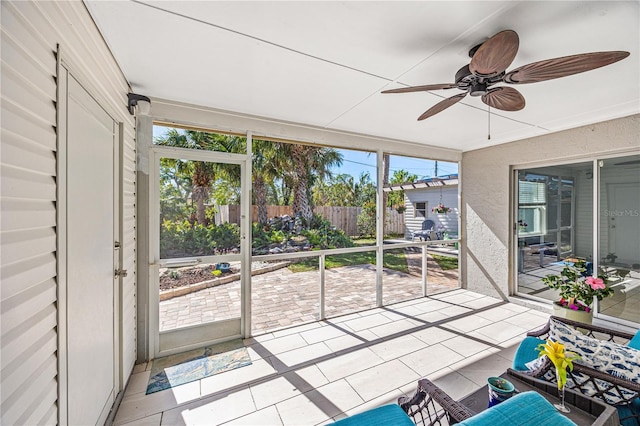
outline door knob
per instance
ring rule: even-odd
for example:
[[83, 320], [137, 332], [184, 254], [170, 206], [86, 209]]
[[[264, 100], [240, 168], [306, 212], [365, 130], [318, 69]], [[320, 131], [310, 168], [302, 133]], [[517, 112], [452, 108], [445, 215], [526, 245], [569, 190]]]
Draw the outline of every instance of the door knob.
[[116, 269], [115, 272], [115, 277], [126, 277], [128, 273], [127, 270], [121, 269]]

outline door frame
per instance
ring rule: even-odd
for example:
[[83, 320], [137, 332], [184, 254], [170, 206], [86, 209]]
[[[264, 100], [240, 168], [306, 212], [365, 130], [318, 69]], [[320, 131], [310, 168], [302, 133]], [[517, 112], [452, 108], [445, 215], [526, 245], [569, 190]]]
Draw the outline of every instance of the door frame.
[[[83, 73], [74, 72], [74, 67], [66, 61], [66, 57], [59, 47], [57, 58], [57, 130], [56, 199], [57, 277], [58, 281], [57, 290], [58, 366], [58, 422], [62, 425], [68, 425], [70, 407], [74, 402], [69, 400], [69, 373], [68, 296], [68, 211], [67, 206], [69, 199], [67, 195], [68, 187], [67, 178], [68, 164], [67, 160], [68, 146], [68, 102], [69, 88], [68, 79], [72, 77], [114, 122], [113, 160], [113, 218], [114, 222], [113, 241], [122, 241], [121, 181], [122, 169], [121, 155], [123, 147], [123, 126], [83, 82]], [[113, 394], [103, 409], [99, 421], [104, 422], [108, 417], [113, 406], [124, 386], [120, 357], [122, 350], [120, 339], [121, 312], [120, 307], [120, 290], [122, 286], [122, 277], [119, 277], [113, 288]], [[113, 252], [114, 270], [119, 269], [122, 264], [122, 249]]]
[[[245, 337], [246, 331], [250, 326], [250, 288], [251, 264], [250, 255], [251, 212], [249, 155], [153, 145], [149, 149], [149, 246], [150, 254], [149, 277], [149, 343], [151, 359], [169, 355], [231, 339]], [[161, 158], [169, 158], [232, 164], [238, 164], [241, 169], [241, 217], [240, 254], [224, 255], [227, 260], [241, 261], [241, 297], [240, 318], [213, 322], [208, 325], [217, 326], [216, 333], [208, 334], [207, 338], [199, 338], [203, 331], [202, 326], [185, 327], [172, 331], [160, 333], [159, 320], [159, 270], [162, 266], [159, 243], [160, 215], [159, 184], [159, 163]], [[247, 138], [247, 148], [250, 149], [250, 134]], [[207, 260], [215, 260], [216, 256], [207, 256]]]

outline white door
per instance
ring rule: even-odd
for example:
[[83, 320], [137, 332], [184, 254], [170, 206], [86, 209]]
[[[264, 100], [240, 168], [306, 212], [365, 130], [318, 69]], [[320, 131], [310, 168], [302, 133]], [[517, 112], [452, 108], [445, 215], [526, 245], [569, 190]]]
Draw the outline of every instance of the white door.
[[637, 183], [626, 183], [624, 184], [610, 184], [608, 189], [610, 198], [608, 216], [610, 232], [610, 238], [609, 245], [611, 252], [617, 254], [616, 263], [629, 264], [637, 263], [640, 258], [640, 216], [639, 212], [640, 200], [640, 194]]
[[116, 210], [114, 159], [117, 147], [117, 124], [81, 86], [71, 75], [68, 74], [66, 162], [67, 268], [67, 358], [68, 424], [76, 425], [103, 424], [113, 403], [116, 394], [115, 377], [116, 364], [115, 349], [114, 306], [117, 282], [114, 272], [117, 266], [114, 245], [114, 233], [117, 229]]

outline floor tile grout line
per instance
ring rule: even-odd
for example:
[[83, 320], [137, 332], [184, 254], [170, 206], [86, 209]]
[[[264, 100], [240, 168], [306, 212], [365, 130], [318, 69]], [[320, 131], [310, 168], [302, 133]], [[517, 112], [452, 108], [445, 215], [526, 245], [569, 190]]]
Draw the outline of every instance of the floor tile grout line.
[[[435, 323], [431, 323], [421, 320], [417, 320], [426, 324], [414, 328], [390, 335], [385, 338], [381, 338], [369, 341], [365, 344], [361, 344], [354, 347], [334, 352], [327, 347], [331, 353], [316, 359], [307, 361], [291, 366], [287, 366], [282, 363], [284, 367], [273, 365], [272, 359], [278, 360], [278, 355], [268, 355], [269, 361], [258, 351], [254, 349], [260, 356], [272, 365], [276, 372], [255, 381], [241, 384], [204, 396], [200, 387], [199, 398], [179, 404], [172, 409], [206, 399], [213, 398], [218, 395], [233, 392], [245, 388], [249, 388], [252, 384], [257, 383], [267, 382], [289, 372], [294, 372], [299, 369], [305, 368], [309, 366], [314, 365], [320, 362], [353, 352], [356, 350], [367, 348], [372, 345], [379, 343], [429, 328], [433, 326], [452, 332], [439, 326], [451, 321], [469, 316], [468, 312], [451, 317], [446, 320], [441, 320]], [[489, 310], [492, 306], [487, 306], [477, 311]], [[419, 375], [421, 374], [409, 366], [406, 366]], [[269, 354], [271, 353], [265, 348], [263, 349]], [[401, 313], [399, 314], [406, 317], [410, 317]], [[504, 304], [502, 301], [497, 306]], [[255, 343], [253, 346], [260, 345]], [[384, 362], [388, 361], [381, 360]]]
[[[489, 348], [500, 350], [497, 354], [501, 359], [509, 360], [499, 352], [507, 348], [499, 346], [510, 339], [495, 343], [489, 342], [479, 337], [469, 336], [463, 330], [451, 330], [444, 327], [441, 327], [449, 322], [464, 318], [479, 312], [483, 312], [508, 303], [500, 301], [496, 303], [479, 308], [471, 308], [464, 305], [464, 302], [441, 300], [444, 298], [428, 298], [435, 300], [454, 306], [467, 308], [469, 311], [444, 319], [430, 322], [419, 318], [416, 318], [417, 314], [413, 315], [407, 314], [398, 309], [418, 305], [424, 302], [425, 298], [421, 298], [408, 301], [398, 302], [403, 304], [396, 309], [389, 309], [389, 307], [380, 308], [371, 314], [379, 313], [384, 314], [380, 309], [403, 317], [394, 319], [387, 317], [388, 323], [365, 328], [359, 331], [350, 332], [344, 327], [349, 327], [342, 321], [338, 323], [325, 322], [319, 327], [304, 331], [310, 331], [326, 327], [333, 327], [346, 334], [339, 336], [334, 336], [330, 338], [321, 340], [315, 343], [324, 343], [329, 351], [327, 355], [288, 366], [283, 363], [279, 366], [274, 364], [273, 360], [278, 360], [281, 355], [291, 351], [285, 351], [266, 358], [262, 355], [258, 354], [265, 362], [272, 365], [276, 372], [260, 378], [236, 386], [228, 387], [223, 390], [206, 395], [201, 394], [203, 391], [202, 382], [199, 383], [199, 397], [195, 399], [179, 404], [171, 409], [177, 408], [181, 406], [194, 403], [198, 401], [211, 399], [222, 394], [230, 394], [240, 389], [249, 389], [255, 407], [255, 397], [251, 390], [251, 386], [260, 383], [264, 383], [274, 379], [287, 373], [294, 373], [298, 370], [312, 365], [317, 367], [317, 363], [334, 358], [366, 348], [370, 349], [373, 345], [392, 340], [399, 337], [408, 336], [415, 332], [428, 329], [434, 327], [489, 345]], [[365, 331], [369, 331], [373, 328], [400, 321], [404, 319], [409, 319], [422, 324], [415, 327], [385, 336], [369, 340], [356, 334]], [[334, 383], [340, 380], [344, 380], [354, 392], [364, 400], [364, 399], [347, 379], [355, 374], [359, 374], [367, 370], [394, 360], [398, 360], [407, 354], [398, 355], [386, 360], [372, 350], [373, 355], [380, 358], [381, 363], [375, 365], [347, 376], [331, 381], [321, 369], [319, 370], [325, 380], [327, 380], [327, 384]], [[351, 347], [342, 349], [334, 352], [326, 343], [329, 340], [346, 336], [350, 336], [364, 343]], [[285, 423], [277, 407], [278, 402], [262, 408], [263, 409], [274, 405], [281, 422]], [[300, 332], [292, 332], [291, 335], [297, 334], [308, 346], [308, 342]], [[427, 311], [420, 314], [421, 315], [439, 311], [448, 307], [442, 307], [433, 311]], [[435, 345], [418, 339], [424, 344], [425, 348]], [[395, 389], [394, 391], [399, 393], [403, 392], [401, 388], [410, 385], [408, 384]], [[163, 410], [159, 412], [162, 421], [167, 410]], [[533, 310], [529, 308], [515, 315], [524, 314]], [[249, 345], [250, 346], [261, 346], [258, 341]], [[306, 393], [316, 389], [307, 382], [307, 385], [311, 388]], [[506, 320], [504, 319], [493, 321], [494, 324]], [[456, 295], [447, 295], [448, 298], [454, 299]], [[452, 349], [448, 348], [463, 357], [467, 357]], [[517, 324], [512, 324], [507, 321], [504, 321], [516, 327], [521, 327]], [[374, 400], [374, 398], [368, 401], [365, 400], [362, 405]], [[409, 366], [406, 366], [419, 375], [421, 375]], [[146, 363], [145, 372], [149, 367], [149, 363]], [[304, 325], [302, 324], [289, 328], [296, 328]], [[343, 413], [339, 407], [333, 407]], [[150, 417], [159, 413], [155, 413], [145, 417]], [[369, 315], [359, 317], [364, 319]], [[256, 406], [255, 412], [259, 411]], [[474, 354], [474, 356], [481, 352], [481, 351]]]

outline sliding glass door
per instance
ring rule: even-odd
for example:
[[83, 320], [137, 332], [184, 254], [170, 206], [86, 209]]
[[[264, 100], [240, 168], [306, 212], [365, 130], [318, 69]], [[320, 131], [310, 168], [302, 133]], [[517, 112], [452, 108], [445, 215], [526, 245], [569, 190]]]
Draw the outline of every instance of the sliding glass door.
[[614, 289], [613, 297], [605, 299], [599, 304], [599, 312], [603, 315], [638, 324], [640, 320], [640, 155], [628, 157], [619, 157], [598, 161], [599, 173], [599, 216], [598, 220], [599, 230], [598, 258], [602, 269], [614, 277], [610, 284]]
[[541, 280], [545, 275], [559, 274], [564, 263], [582, 259], [601, 273], [606, 271], [615, 295], [598, 303], [598, 314], [633, 324], [640, 324], [640, 155], [634, 155], [579, 163], [515, 170], [514, 243], [517, 293], [531, 298], [554, 301], [559, 298], [556, 290], [549, 289]]
[[517, 173], [517, 219], [514, 227], [517, 237], [517, 274], [518, 292], [547, 300], [557, 300], [557, 293], [542, 283], [541, 278], [549, 274], [561, 271], [564, 260], [574, 258], [591, 259], [592, 245], [592, 222], [590, 214], [593, 204], [593, 181], [588, 172], [592, 166], [590, 162], [569, 165], [520, 170]]

